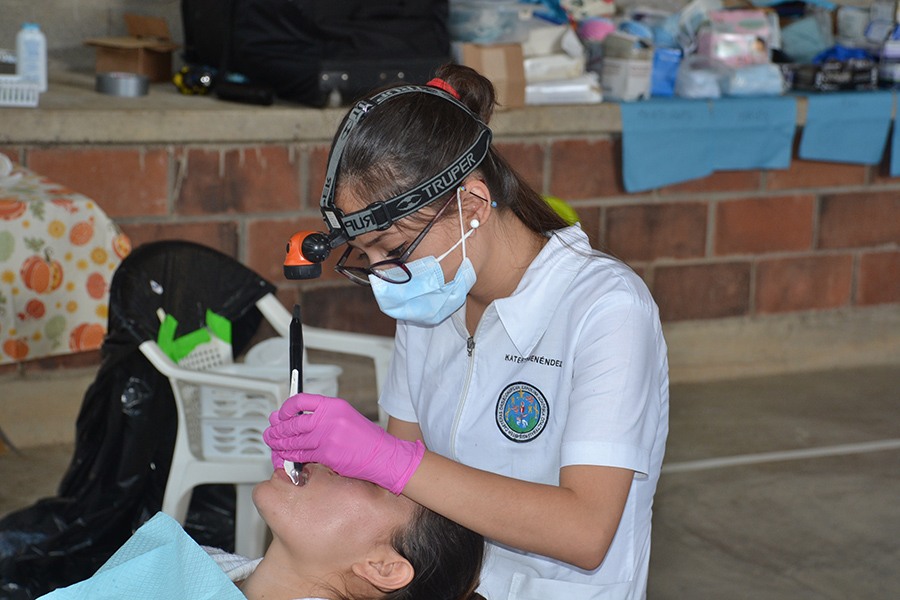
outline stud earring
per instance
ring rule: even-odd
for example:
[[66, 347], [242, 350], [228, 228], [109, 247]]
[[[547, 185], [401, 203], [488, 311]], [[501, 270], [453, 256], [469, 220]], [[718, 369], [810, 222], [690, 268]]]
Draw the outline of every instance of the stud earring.
[[492, 200], [490, 204], [492, 208], [496, 208], [497, 206], [497, 202]]

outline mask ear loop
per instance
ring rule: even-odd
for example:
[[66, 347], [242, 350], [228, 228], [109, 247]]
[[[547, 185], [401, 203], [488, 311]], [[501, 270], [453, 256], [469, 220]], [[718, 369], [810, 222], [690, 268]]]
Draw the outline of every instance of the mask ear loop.
[[467, 257], [466, 252], [466, 238], [473, 234], [476, 228], [472, 228], [468, 233], [464, 231], [463, 216], [461, 204], [461, 192], [465, 190], [464, 186], [459, 186], [457, 190], [458, 212], [460, 220], [460, 225], [461, 239], [457, 242], [443, 254], [436, 258], [436, 262], [440, 262], [454, 250], [458, 246], [462, 245], [463, 261]]
[[[465, 231], [465, 227], [463, 221], [463, 214], [462, 207], [461, 192], [465, 190], [465, 186], [459, 186], [457, 189], [457, 200], [459, 220], [462, 248], [463, 260], [465, 260], [467, 256], [466, 251], [466, 239], [468, 235]], [[470, 233], [474, 232], [474, 229], [470, 232]]]

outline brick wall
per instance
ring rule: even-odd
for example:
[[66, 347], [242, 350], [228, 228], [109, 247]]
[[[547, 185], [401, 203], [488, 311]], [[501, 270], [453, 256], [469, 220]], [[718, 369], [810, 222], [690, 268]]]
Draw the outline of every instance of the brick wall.
[[[620, 137], [619, 136], [501, 138], [498, 147], [536, 189], [566, 199], [576, 208], [594, 244], [628, 262], [648, 282], [666, 322], [856, 308], [884, 304], [900, 304], [900, 179], [890, 178], [885, 165], [873, 167], [805, 161], [795, 158], [789, 170], [726, 172], [640, 194], [627, 195], [621, 183]], [[284, 303], [302, 302], [308, 323], [339, 329], [391, 334], [393, 322], [379, 313], [369, 291], [346, 282], [326, 265], [322, 279], [306, 282], [286, 282], [280, 272], [286, 240], [297, 230], [323, 228], [317, 205], [328, 148], [323, 142], [291, 145], [226, 146], [8, 146], [1, 150], [25, 165], [92, 198], [129, 234], [135, 244], [166, 238], [185, 238], [205, 243], [235, 257], [277, 284]]]

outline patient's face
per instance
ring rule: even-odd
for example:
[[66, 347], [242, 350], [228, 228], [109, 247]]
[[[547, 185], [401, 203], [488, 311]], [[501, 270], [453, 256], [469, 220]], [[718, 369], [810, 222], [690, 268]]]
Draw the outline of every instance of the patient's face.
[[295, 487], [283, 470], [276, 470], [271, 479], [256, 486], [253, 493], [254, 502], [276, 538], [297, 556], [303, 556], [307, 560], [321, 561], [321, 565], [325, 567], [349, 564], [377, 543], [388, 542], [396, 529], [405, 526], [412, 517], [416, 504], [402, 496], [396, 496], [372, 483], [340, 476], [326, 467], [316, 464], [307, 464], [304, 468], [304, 484]]

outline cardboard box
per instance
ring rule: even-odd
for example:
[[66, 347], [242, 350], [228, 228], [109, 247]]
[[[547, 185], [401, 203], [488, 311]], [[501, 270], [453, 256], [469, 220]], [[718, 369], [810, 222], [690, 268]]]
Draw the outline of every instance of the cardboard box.
[[96, 73], [123, 72], [135, 73], [147, 76], [150, 81], [157, 82], [169, 81], [172, 76], [172, 52], [180, 46], [172, 42], [168, 27], [164, 19], [132, 14], [125, 14], [124, 18], [129, 36], [85, 39], [84, 44], [96, 47]]
[[453, 43], [454, 57], [457, 63], [473, 68], [491, 81], [495, 88], [500, 109], [519, 108], [525, 106], [525, 84], [524, 59], [521, 44], [502, 44], [484, 45], [468, 43]]

